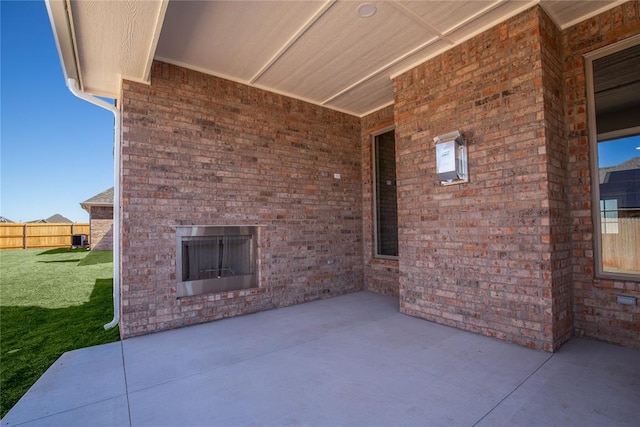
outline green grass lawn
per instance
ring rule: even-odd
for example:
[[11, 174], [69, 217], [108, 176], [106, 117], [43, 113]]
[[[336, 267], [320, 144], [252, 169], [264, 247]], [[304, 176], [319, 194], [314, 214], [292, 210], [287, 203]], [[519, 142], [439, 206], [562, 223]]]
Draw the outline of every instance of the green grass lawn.
[[66, 351], [120, 340], [118, 327], [105, 331], [102, 326], [112, 320], [113, 314], [112, 286], [113, 270], [112, 251], [90, 252], [83, 249], [25, 249], [27, 250], [0, 250], [0, 418], [4, 416], [8, 411], [49, 367], [58, 358]]

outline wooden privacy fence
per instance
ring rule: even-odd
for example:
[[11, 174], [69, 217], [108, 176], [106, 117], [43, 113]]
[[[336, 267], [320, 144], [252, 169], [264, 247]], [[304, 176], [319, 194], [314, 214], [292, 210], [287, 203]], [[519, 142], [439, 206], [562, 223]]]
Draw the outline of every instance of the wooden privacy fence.
[[89, 239], [90, 227], [88, 223], [76, 223], [72, 224], [66, 223], [2, 223], [0, 226], [0, 249], [35, 248], [58, 247], [72, 247], [72, 235], [83, 234], [87, 236], [87, 244]]
[[[625, 271], [629, 270], [634, 271], [640, 270], [640, 218], [616, 218], [615, 223], [616, 227], [612, 229], [613, 232], [602, 234], [602, 254], [604, 267]], [[610, 228], [609, 223], [606, 227]]]

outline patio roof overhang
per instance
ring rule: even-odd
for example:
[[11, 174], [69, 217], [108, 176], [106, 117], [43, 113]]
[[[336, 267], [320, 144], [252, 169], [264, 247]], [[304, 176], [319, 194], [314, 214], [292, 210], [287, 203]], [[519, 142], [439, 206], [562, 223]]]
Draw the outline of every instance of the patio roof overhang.
[[168, 1], [109, 0], [105, 1], [46, 0], [47, 7], [65, 78], [76, 80], [83, 92], [97, 96], [118, 99], [122, 78], [139, 82], [149, 83], [150, 71], [165, 13]]
[[[541, 5], [561, 29], [570, 26], [625, 1], [486, 0], [480, 1], [366, 1], [356, 2], [332, 0], [301, 2], [269, 1], [147, 1], [125, 0], [109, 1], [46, 0], [65, 76], [78, 81], [83, 92], [104, 97], [119, 99], [122, 79], [149, 83], [152, 61], [156, 59], [317, 104], [360, 117], [392, 103], [393, 93], [391, 78], [449, 49], [516, 14], [537, 4]], [[370, 6], [359, 13], [364, 2]]]

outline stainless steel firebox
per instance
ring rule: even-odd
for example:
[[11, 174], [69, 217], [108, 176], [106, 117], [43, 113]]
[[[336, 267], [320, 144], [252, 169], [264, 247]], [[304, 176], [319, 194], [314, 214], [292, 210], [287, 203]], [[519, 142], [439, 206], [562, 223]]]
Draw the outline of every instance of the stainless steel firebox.
[[256, 263], [257, 227], [249, 226], [191, 226], [177, 228], [177, 295], [180, 297], [245, 289], [257, 286]]

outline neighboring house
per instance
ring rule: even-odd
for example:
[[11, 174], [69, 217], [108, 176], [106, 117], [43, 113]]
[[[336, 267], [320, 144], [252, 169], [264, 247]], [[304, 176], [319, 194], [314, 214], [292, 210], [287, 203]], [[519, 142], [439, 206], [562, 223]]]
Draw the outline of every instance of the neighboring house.
[[88, 212], [90, 217], [90, 235], [91, 249], [95, 251], [108, 250], [113, 250], [113, 205], [114, 189], [112, 187], [88, 199], [79, 205]]
[[12, 221], [2, 216], [0, 216], [0, 223], [14, 223], [14, 221]]
[[[352, 2], [185, 2], [147, 1], [89, 2], [48, 0], [47, 4], [67, 83], [75, 94], [115, 112], [115, 165], [119, 175], [114, 188], [115, 290], [120, 297], [116, 313], [123, 338], [364, 290], [398, 296], [402, 313], [534, 348], [553, 352], [575, 334], [640, 348], [640, 271], [616, 273], [603, 269], [599, 237], [598, 172], [591, 160], [597, 156], [598, 127], [605, 111], [587, 99], [607, 97], [607, 136], [640, 129], [637, 54], [618, 61], [599, 60], [605, 49], [629, 49], [640, 44], [640, 3], [611, 1], [381, 2], [360, 5]], [[469, 181], [451, 186], [436, 167], [435, 137], [460, 130], [467, 146]], [[116, 109], [88, 95], [117, 98]]]
[[69, 223], [73, 223], [74, 222], [60, 214], [55, 214], [45, 219], [41, 219], [30, 221], [27, 222], [29, 223]]
[[74, 222], [60, 214], [55, 214], [43, 220], [46, 223], [72, 223]]
[[603, 202], [615, 200], [616, 210], [625, 217], [636, 217], [640, 216], [640, 157], [636, 157], [627, 161], [615, 166], [600, 169], [600, 200]]

